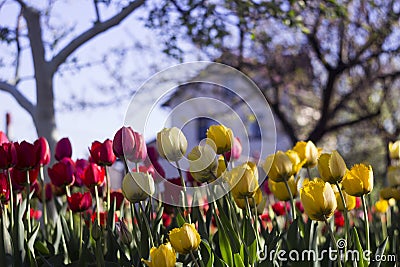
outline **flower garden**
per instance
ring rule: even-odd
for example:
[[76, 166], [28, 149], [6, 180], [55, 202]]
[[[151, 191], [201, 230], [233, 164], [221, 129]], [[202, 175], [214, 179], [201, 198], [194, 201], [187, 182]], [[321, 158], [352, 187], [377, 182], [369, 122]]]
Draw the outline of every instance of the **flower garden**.
[[[95, 141], [91, 144], [89, 159], [73, 159], [71, 143], [67, 137], [58, 142], [54, 151], [50, 151], [47, 141], [42, 137], [33, 142], [10, 142], [4, 133], [0, 132], [0, 187], [1, 219], [0, 266], [149, 266], [153, 267], [192, 266], [398, 266], [400, 258], [400, 141], [389, 144], [391, 164], [387, 172], [387, 187], [379, 188], [374, 180], [373, 168], [365, 162], [348, 167], [338, 151], [326, 151], [310, 141], [301, 141], [288, 151], [278, 151], [257, 163], [250, 161], [240, 162], [241, 144], [230, 129], [222, 125], [212, 125], [207, 131], [207, 141], [187, 151], [188, 143], [183, 133], [176, 127], [163, 129], [157, 136], [157, 149], [146, 146], [143, 136], [129, 127], [122, 127], [113, 138], [103, 142]], [[124, 163], [124, 177], [119, 190], [111, 190], [109, 167], [117, 161]], [[213, 184], [201, 198], [202, 202], [186, 193], [187, 188]], [[179, 177], [167, 177], [160, 163], [161, 158], [175, 164]], [[167, 187], [159, 196], [155, 191], [156, 184], [164, 182], [180, 187], [180, 194], [171, 195]], [[185, 157], [189, 160], [189, 171], [182, 171], [178, 163]], [[161, 200], [169, 197], [179, 199], [177, 206]], [[219, 186], [228, 190], [218, 198]]]

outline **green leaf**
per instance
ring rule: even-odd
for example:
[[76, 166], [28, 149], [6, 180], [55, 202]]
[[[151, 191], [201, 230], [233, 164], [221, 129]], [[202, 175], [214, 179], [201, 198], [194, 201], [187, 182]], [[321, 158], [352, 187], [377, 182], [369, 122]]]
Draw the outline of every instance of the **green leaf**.
[[[375, 253], [375, 259], [382, 259], [382, 255], [383, 255], [388, 241], [388, 237], [386, 237], [384, 241], [379, 245]], [[381, 261], [372, 261], [370, 265], [368, 266], [373, 267], [379, 267], [381, 265]]]
[[219, 249], [221, 253], [222, 258], [228, 265], [229, 266], [234, 266], [233, 263], [232, 250], [229, 239], [227, 235], [226, 229], [224, 228], [217, 215], [216, 220], [218, 229]]
[[36, 237], [39, 231], [40, 227], [40, 223], [39, 222], [33, 230], [29, 239], [27, 243], [28, 247], [31, 252], [33, 256], [34, 258], [35, 256], [34, 250], [34, 246], [36, 239]]
[[256, 234], [252, 223], [250, 218], [246, 218], [243, 227], [244, 240], [245, 244], [248, 248], [250, 263], [253, 264], [257, 259], [257, 247]]
[[34, 246], [35, 250], [37, 250], [40, 254], [45, 255], [50, 255], [50, 252], [46, 245], [42, 242], [37, 240], [36, 242], [35, 240]]
[[200, 248], [200, 253], [202, 258], [201, 260], [205, 263], [206, 267], [212, 267], [214, 263], [214, 255], [209, 244], [207, 240], [202, 239], [201, 241]]
[[235, 266], [238, 267], [245, 267], [245, 266], [242, 259], [238, 253], [236, 253], [234, 254], [234, 258]]
[[369, 264], [365, 261], [364, 260], [362, 256], [363, 254], [363, 248], [360, 242], [360, 241], [356, 227], [354, 227], [353, 230], [353, 240], [355, 247], [358, 252], [360, 256], [358, 261], [357, 262], [358, 267], [367, 267], [368, 265]]

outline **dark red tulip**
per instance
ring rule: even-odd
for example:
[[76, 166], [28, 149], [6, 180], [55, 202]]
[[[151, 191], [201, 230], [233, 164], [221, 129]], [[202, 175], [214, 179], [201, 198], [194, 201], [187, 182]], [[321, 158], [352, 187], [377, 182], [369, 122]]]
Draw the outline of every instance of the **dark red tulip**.
[[131, 127], [126, 127], [124, 126], [118, 130], [115, 135], [113, 141], [113, 149], [114, 153], [118, 158], [123, 159], [129, 155], [133, 154], [133, 150], [135, 147], [135, 140], [133, 131]]
[[74, 186], [80, 187], [84, 185], [83, 182], [83, 178], [85, 171], [86, 167], [89, 165], [89, 161], [88, 161], [85, 159], [79, 159], [75, 161], [75, 181]]
[[[27, 183], [27, 171], [22, 171], [15, 168], [14, 167], [11, 171], [11, 178], [13, 187], [13, 191], [21, 191], [18, 189], [22, 190]], [[39, 170], [40, 169], [37, 168], [29, 170], [29, 183], [32, 185], [37, 179], [39, 172]]]
[[162, 219], [164, 227], [166, 227], [166, 228], [170, 226], [171, 225], [172, 219], [171, 215], [170, 215], [167, 213], [163, 212], [162, 217]]
[[159, 155], [155, 147], [150, 146], [152, 147], [147, 147], [147, 151], [150, 162], [147, 161], [146, 163], [147, 167], [148, 165], [152, 165], [155, 171], [156, 172], [152, 175], [155, 179], [155, 181], [160, 181], [166, 177], [166, 175], [165, 171], [161, 165], [158, 160], [159, 156]]
[[71, 143], [69, 139], [65, 137], [59, 140], [56, 145], [55, 152], [55, 158], [58, 162], [59, 161], [66, 157], [67, 158], [71, 158], [72, 156], [72, 147]]
[[[116, 210], [118, 210], [120, 209], [122, 204], [124, 201], [124, 197], [122, 193], [118, 191], [114, 191], [110, 193], [110, 204], [114, 202], [116, 203]], [[104, 201], [106, 201], [107, 200], [105, 196]]]
[[17, 161], [17, 154], [14, 143], [10, 142], [11, 143], [4, 143], [1, 145], [0, 146], [0, 169], [4, 169], [2, 170], [8, 169], [16, 165]]
[[2, 172], [0, 172], [0, 202], [4, 204], [8, 202], [10, 197], [10, 190], [8, 180], [6, 174]]
[[302, 213], [304, 213], [304, 208], [301, 202], [302, 201], [297, 201], [295, 204], [296, 208]]
[[83, 194], [79, 192], [75, 192], [77, 193], [73, 193], [70, 197], [67, 197], [67, 200], [70, 211], [71, 210], [74, 212], [80, 212], [84, 211], [88, 209], [92, 206], [92, 198], [90, 192], [86, 192]]
[[91, 148], [89, 149], [92, 161], [97, 164], [101, 166], [110, 166], [115, 162], [116, 158], [116, 157], [113, 152], [113, 145], [111, 140], [107, 139], [102, 143], [98, 141], [93, 142]]
[[44, 137], [39, 137], [34, 143], [34, 144], [36, 148], [36, 152], [39, 158], [39, 164], [43, 166], [49, 164], [50, 162], [50, 150], [49, 145], [47, 141]]
[[[277, 216], [281, 216], [285, 214], [286, 214], [287, 209], [290, 208], [285, 202], [280, 201], [275, 203], [272, 206], [273, 211], [274, 211]], [[286, 208], [285, 206], [286, 204]]]
[[89, 164], [85, 170], [85, 173], [83, 177], [83, 183], [89, 188], [91, 188], [97, 185], [102, 185], [105, 180], [105, 169], [98, 165], [94, 163], [89, 163]]
[[15, 147], [17, 155], [17, 163], [15, 167], [16, 168], [20, 170], [27, 170], [35, 168], [39, 165], [39, 161], [40, 159], [37, 153], [36, 149], [34, 145], [28, 142], [24, 141], [20, 142], [22, 143], [15, 143]]
[[71, 185], [74, 183], [75, 179], [75, 169], [74, 162], [69, 158], [63, 158], [62, 160], [56, 163], [50, 168], [48, 168], [48, 173], [51, 181], [54, 185], [59, 187]]
[[[44, 188], [45, 192], [45, 200], [46, 202], [50, 201], [53, 197], [53, 193], [52, 184], [50, 183], [46, 183]], [[42, 192], [43, 188], [39, 185], [38, 190], [36, 194], [36, 197], [40, 200], [38, 201], [42, 202]]]
[[344, 227], [345, 223], [344, 216], [341, 211], [335, 211], [334, 216], [334, 222], [336, 226], [337, 227], [339, 228]]
[[9, 141], [5, 133], [1, 131], [0, 132], [0, 145], [4, 143], [8, 143]]

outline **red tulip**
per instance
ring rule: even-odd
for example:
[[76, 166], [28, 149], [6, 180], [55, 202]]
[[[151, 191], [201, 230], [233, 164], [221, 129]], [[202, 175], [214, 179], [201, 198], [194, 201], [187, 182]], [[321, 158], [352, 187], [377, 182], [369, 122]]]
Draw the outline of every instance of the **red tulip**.
[[30, 217], [38, 221], [38, 219], [39, 221], [42, 215], [42, 211], [40, 210], [36, 210], [32, 208], [30, 210]]
[[0, 132], [0, 145], [2, 145], [4, 143], [8, 143], [9, 141], [5, 133], [1, 131]]
[[39, 157], [36, 149], [34, 145], [25, 141], [23, 141], [19, 144], [20, 143], [15, 143], [15, 147], [17, 155], [17, 163], [15, 167], [20, 170], [27, 170], [35, 168], [39, 165], [40, 158]]
[[[121, 206], [125, 199], [122, 193], [118, 191], [114, 191], [110, 193], [110, 199], [111, 203], [110, 204], [114, 201], [116, 206], [115, 206], [117, 211], [118, 210], [122, 207]], [[106, 197], [104, 199], [106, 202]]]
[[37, 153], [39, 158], [39, 164], [43, 166], [49, 164], [50, 162], [50, 150], [49, 145], [47, 141], [44, 137], [41, 137], [35, 141], [34, 144], [36, 148]]
[[89, 165], [89, 161], [88, 161], [85, 159], [77, 159], [75, 163], [75, 181], [74, 185], [78, 187], [84, 186], [83, 185], [83, 178], [85, 171], [86, 167]]
[[59, 162], [55, 163], [51, 168], [48, 168], [48, 173], [51, 181], [54, 185], [59, 187], [71, 185], [74, 183], [75, 179], [75, 169], [74, 162], [69, 158], [64, 158]]
[[0, 172], [0, 202], [4, 204], [8, 202], [10, 197], [10, 190], [9, 185], [8, 183], [6, 174], [2, 172]]
[[[27, 183], [27, 171], [22, 171], [15, 168], [14, 167], [11, 171], [11, 178], [13, 187], [13, 191], [18, 191], [22, 190]], [[30, 184], [33, 184], [36, 180], [38, 176], [39, 172], [39, 169], [37, 168], [35, 169], [33, 169], [29, 170], [29, 180]]]
[[150, 162], [146, 162], [146, 165], [151, 165], [154, 167], [155, 173], [151, 175], [156, 179], [154, 180], [158, 181], [165, 178], [166, 176], [165, 171], [161, 165], [158, 160], [159, 156], [159, 155], [155, 147], [148, 147], [147, 149], [148, 155]]
[[286, 211], [288, 207], [287, 208], [287, 204], [285, 209], [285, 204], [287, 203], [280, 201], [275, 203], [272, 206], [272, 208], [276, 215], [279, 216], [286, 214]]
[[80, 212], [84, 211], [88, 209], [92, 206], [92, 198], [90, 192], [86, 192], [83, 194], [79, 192], [75, 192], [77, 193], [73, 193], [70, 197], [67, 197], [67, 200], [69, 208], [74, 212]]
[[237, 137], [235, 137], [233, 141], [233, 146], [230, 151], [226, 152], [225, 155], [225, 156], [228, 161], [230, 161], [231, 158], [231, 156], [233, 160], [237, 160], [239, 159], [242, 152], [242, 146], [239, 138]]
[[[106, 212], [100, 212], [100, 224], [103, 228], [107, 223], [107, 218], [108, 213]], [[93, 224], [97, 218], [97, 212], [93, 212], [91, 216], [91, 220]], [[118, 221], [118, 217], [115, 212], [114, 215], [114, 219], [116, 223]]]
[[92, 161], [97, 164], [101, 166], [110, 166], [115, 162], [116, 158], [116, 157], [113, 152], [113, 145], [111, 140], [107, 139], [102, 143], [98, 141], [93, 142], [91, 148], [89, 149]]
[[126, 127], [124, 126], [118, 130], [115, 135], [113, 141], [113, 149], [114, 153], [118, 158], [123, 159], [125, 154], [125, 158], [130, 157], [130, 156], [133, 152], [136, 143], [135, 142], [134, 133], [131, 127]]
[[0, 146], [0, 169], [4, 169], [2, 170], [8, 169], [16, 165], [17, 161], [17, 154], [14, 143], [10, 142], [11, 143], [4, 143], [1, 145]]
[[344, 227], [345, 223], [344, 216], [341, 211], [335, 211], [334, 216], [334, 222], [335, 224], [338, 228], [343, 227]]
[[162, 215], [162, 219], [164, 227], [167, 227], [165, 228], [169, 227], [172, 221], [172, 217], [168, 214], [164, 212]]
[[301, 202], [302, 201], [297, 201], [295, 204], [296, 208], [302, 213], [304, 213], [304, 208]]
[[89, 188], [94, 187], [94, 186], [103, 184], [103, 183], [105, 179], [105, 169], [98, 165], [94, 163], [90, 163], [85, 170], [85, 173], [83, 177], [83, 183]]
[[72, 147], [71, 143], [69, 139], [65, 137], [59, 140], [56, 145], [55, 152], [55, 159], [59, 161], [66, 157], [69, 158], [73, 157], [72, 156]]
[[125, 153], [126, 157], [129, 161], [139, 163], [137, 162], [142, 162], [146, 159], [147, 155], [147, 149], [145, 141], [143, 135], [140, 134], [140, 133], [133, 131], [134, 140], [135, 144], [134, 148], [130, 151], [132, 153]]

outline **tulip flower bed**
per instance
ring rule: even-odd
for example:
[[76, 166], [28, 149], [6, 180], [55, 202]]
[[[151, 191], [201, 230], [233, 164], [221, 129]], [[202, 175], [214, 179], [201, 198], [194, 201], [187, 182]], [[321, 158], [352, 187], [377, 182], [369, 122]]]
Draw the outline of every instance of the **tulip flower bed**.
[[[241, 144], [230, 129], [222, 125], [212, 125], [207, 132], [207, 141], [186, 152], [188, 143], [183, 133], [175, 127], [162, 130], [157, 136], [157, 149], [147, 148], [142, 135], [127, 127], [122, 127], [111, 140], [91, 143], [89, 159], [72, 159], [72, 147], [67, 137], [58, 142], [54, 151], [50, 151], [46, 139], [40, 138], [32, 144], [28, 142], [12, 142], [0, 131], [0, 192], [1, 214], [0, 266], [203, 266], [397, 266], [400, 258], [400, 142], [389, 143], [391, 165], [388, 170], [388, 188], [374, 189], [374, 177], [371, 165], [359, 164], [348, 167], [338, 151], [327, 152], [310, 142], [300, 141], [289, 151], [279, 151], [261, 160], [260, 166], [251, 161], [240, 162]], [[124, 163], [125, 173], [120, 190], [111, 190], [109, 168], [118, 159]], [[178, 177], [167, 177], [159, 161], [159, 156], [176, 165]], [[189, 194], [189, 188], [208, 186], [204, 195], [195, 197]], [[186, 156], [189, 163], [187, 172], [180, 169], [179, 162]], [[168, 184], [179, 187], [179, 194], [171, 193]], [[164, 191], [157, 191], [157, 184], [165, 182]], [[264, 169], [267, 179], [258, 173]], [[220, 194], [221, 188], [226, 190], [227, 194]], [[52, 156], [55, 162], [50, 164]]]

